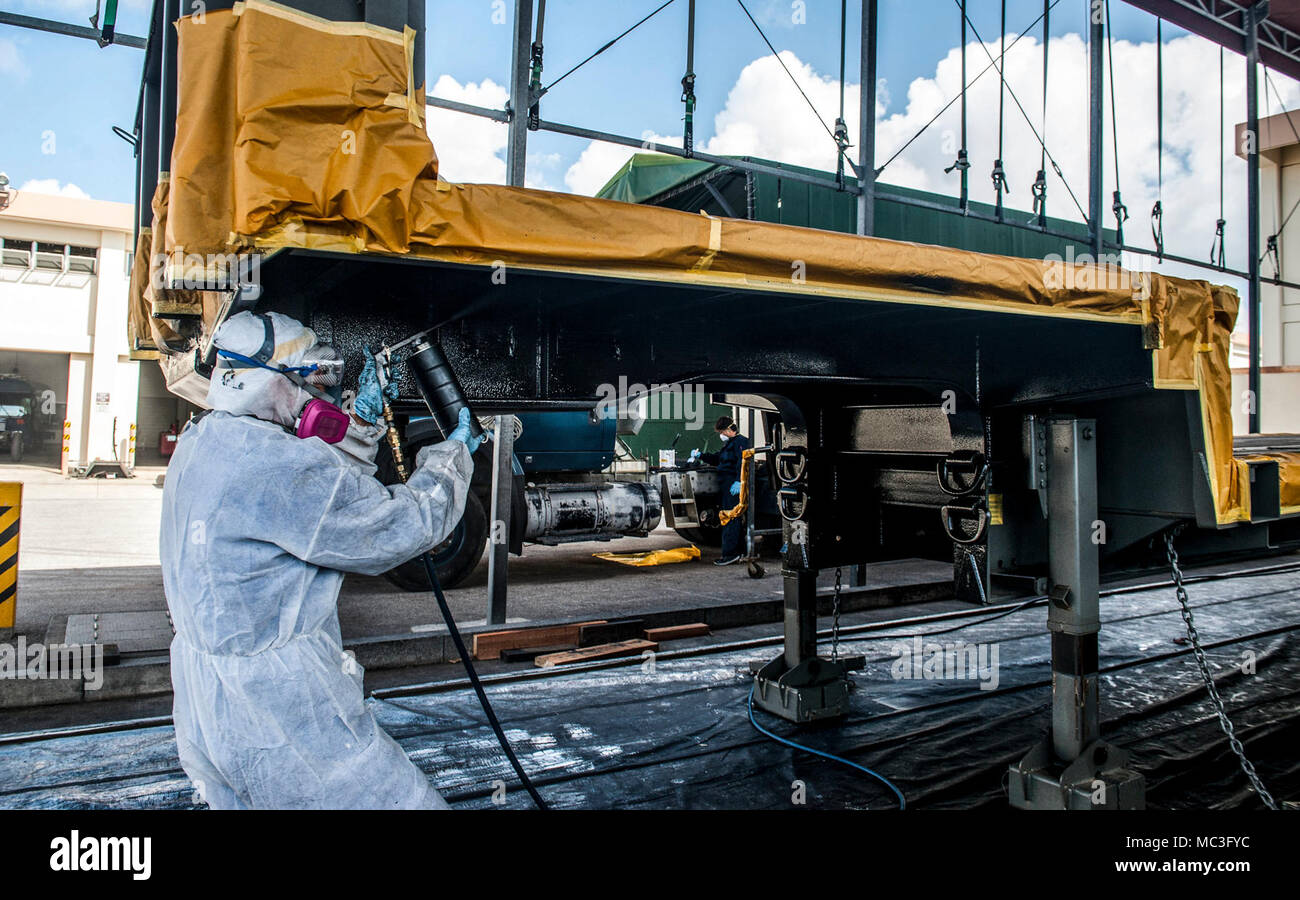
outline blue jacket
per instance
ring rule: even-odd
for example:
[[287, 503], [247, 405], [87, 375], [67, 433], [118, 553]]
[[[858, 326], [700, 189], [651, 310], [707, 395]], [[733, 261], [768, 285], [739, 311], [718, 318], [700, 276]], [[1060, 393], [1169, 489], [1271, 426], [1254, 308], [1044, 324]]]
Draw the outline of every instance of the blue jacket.
[[724, 485], [724, 490], [730, 488], [732, 483], [740, 480], [740, 475], [743, 452], [749, 448], [749, 441], [742, 435], [738, 435], [725, 442], [718, 453], [703, 453], [700, 458], [707, 464], [716, 465]]

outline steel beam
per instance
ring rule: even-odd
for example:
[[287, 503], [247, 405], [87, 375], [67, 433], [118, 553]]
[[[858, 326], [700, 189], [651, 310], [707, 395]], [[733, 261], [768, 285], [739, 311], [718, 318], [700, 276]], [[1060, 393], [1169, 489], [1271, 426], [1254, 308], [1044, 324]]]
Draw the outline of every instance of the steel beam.
[[529, 84], [531, 69], [531, 54], [533, 15], [533, 0], [516, 0], [515, 28], [513, 41], [509, 131], [507, 150], [507, 183], [512, 186], [523, 187], [525, 183], [529, 100]]
[[1092, 256], [1094, 260], [1100, 260], [1103, 249], [1104, 228], [1102, 223], [1104, 203], [1103, 166], [1104, 118], [1103, 114], [1104, 82], [1104, 61], [1105, 23], [1102, 4], [1086, 0], [1089, 18], [1089, 224]]
[[[37, 30], [56, 34], [93, 40], [97, 42], [101, 39], [101, 33], [98, 29], [47, 19], [0, 11], [0, 24]], [[145, 49], [147, 41], [144, 37], [114, 32], [111, 43], [136, 49]]]
[[1261, 346], [1260, 222], [1259, 106], [1258, 102], [1259, 24], [1268, 14], [1268, 0], [1261, 1], [1247, 9], [1244, 15], [1245, 37], [1247, 113], [1247, 227], [1249, 362], [1248, 388], [1250, 392], [1249, 431], [1253, 434], [1261, 433], [1261, 403], [1262, 399]]
[[862, 235], [874, 235], [875, 189], [876, 184], [875, 157], [875, 130], [878, 6], [877, 0], [863, 0], [860, 52], [859, 166], [858, 164], [859, 190], [857, 205], [857, 234]]
[[178, 35], [175, 24], [180, 17], [180, 0], [160, 0], [163, 8], [160, 34], [162, 50], [161, 79], [160, 91], [161, 103], [159, 138], [159, 166], [161, 172], [169, 172], [175, 135], [178, 94]]

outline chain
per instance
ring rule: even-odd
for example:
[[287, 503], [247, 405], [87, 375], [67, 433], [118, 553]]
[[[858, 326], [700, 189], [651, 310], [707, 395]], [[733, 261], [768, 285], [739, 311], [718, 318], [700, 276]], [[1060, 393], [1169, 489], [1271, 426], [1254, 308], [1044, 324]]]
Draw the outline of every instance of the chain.
[[838, 661], [838, 656], [841, 608], [842, 573], [842, 567], [837, 567], [835, 571], [835, 579], [833, 599], [832, 638], [832, 661]]
[[1276, 802], [1259, 778], [1253, 765], [1246, 756], [1242, 745], [1235, 733], [1235, 729], [1227, 714], [1200, 642], [1199, 634], [1194, 623], [1178, 557], [1174, 547], [1175, 532], [1171, 530], [1164, 535], [1168, 562], [1170, 566], [1182, 615], [1199, 669], [1216, 712], [1221, 727], [1228, 739], [1232, 750], [1239, 759], [1242, 770], [1261, 799], [1268, 808], [1274, 810], [1278, 809]]

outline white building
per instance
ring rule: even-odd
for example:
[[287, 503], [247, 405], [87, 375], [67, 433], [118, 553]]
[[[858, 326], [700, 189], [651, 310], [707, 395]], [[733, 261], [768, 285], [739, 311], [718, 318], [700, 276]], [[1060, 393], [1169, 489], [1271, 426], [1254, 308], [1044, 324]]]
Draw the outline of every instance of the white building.
[[[133, 208], [127, 204], [9, 190], [0, 199], [0, 376], [15, 373], [52, 391], [62, 418], [71, 422], [70, 460], [83, 462], [97, 459], [127, 459], [130, 425], [138, 425], [137, 463], [158, 463], [159, 434], [186, 412], [178, 399], [167, 393], [157, 364], [129, 359], [127, 341], [127, 298], [133, 236]], [[35, 450], [28, 459], [58, 466], [62, 445], [56, 440]]]
[[[1269, 236], [1276, 234], [1277, 254], [1267, 253], [1261, 265], [1261, 276], [1300, 283], [1300, 212], [1287, 221], [1300, 199], [1300, 111], [1289, 115], [1280, 114], [1260, 119], [1260, 217], [1261, 251], [1266, 251]], [[1264, 283], [1261, 292], [1261, 430], [1265, 433], [1300, 433], [1300, 290]], [[1248, 433], [1245, 397], [1248, 385], [1248, 352], [1246, 332], [1247, 298], [1243, 294], [1238, 329], [1234, 335], [1233, 356], [1234, 431], [1238, 434]], [[1243, 148], [1244, 125], [1238, 125], [1236, 147]]]

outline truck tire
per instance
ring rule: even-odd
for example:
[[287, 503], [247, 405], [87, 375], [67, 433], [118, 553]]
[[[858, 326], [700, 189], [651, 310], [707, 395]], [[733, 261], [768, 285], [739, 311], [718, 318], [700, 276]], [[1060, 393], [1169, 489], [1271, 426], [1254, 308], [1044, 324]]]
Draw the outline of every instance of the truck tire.
[[[464, 514], [445, 541], [432, 551], [434, 565], [440, 585], [444, 588], [456, 587], [474, 571], [484, 554], [487, 538], [487, 518], [480, 499], [471, 491], [467, 496]], [[398, 588], [413, 592], [427, 592], [432, 590], [422, 561], [418, 557], [404, 563], [385, 573], [384, 577]]]
[[[465, 510], [461, 520], [443, 542], [432, 550], [435, 570], [441, 586], [445, 588], [455, 587], [471, 574], [483, 556], [487, 539], [487, 516], [480, 500], [471, 489], [467, 496]], [[422, 562], [418, 557], [404, 563], [385, 573], [384, 577], [398, 588], [413, 592], [427, 592], [432, 590]], [[376, 477], [387, 486], [400, 481], [393, 463], [391, 451], [386, 442], [382, 440], [375, 461], [377, 468]], [[407, 464], [412, 465], [422, 444], [415, 444], [406, 450]]]
[[11, 436], [9, 450], [11, 458], [13, 462], [18, 462], [22, 460], [24, 451], [23, 444], [23, 436], [20, 432]]

